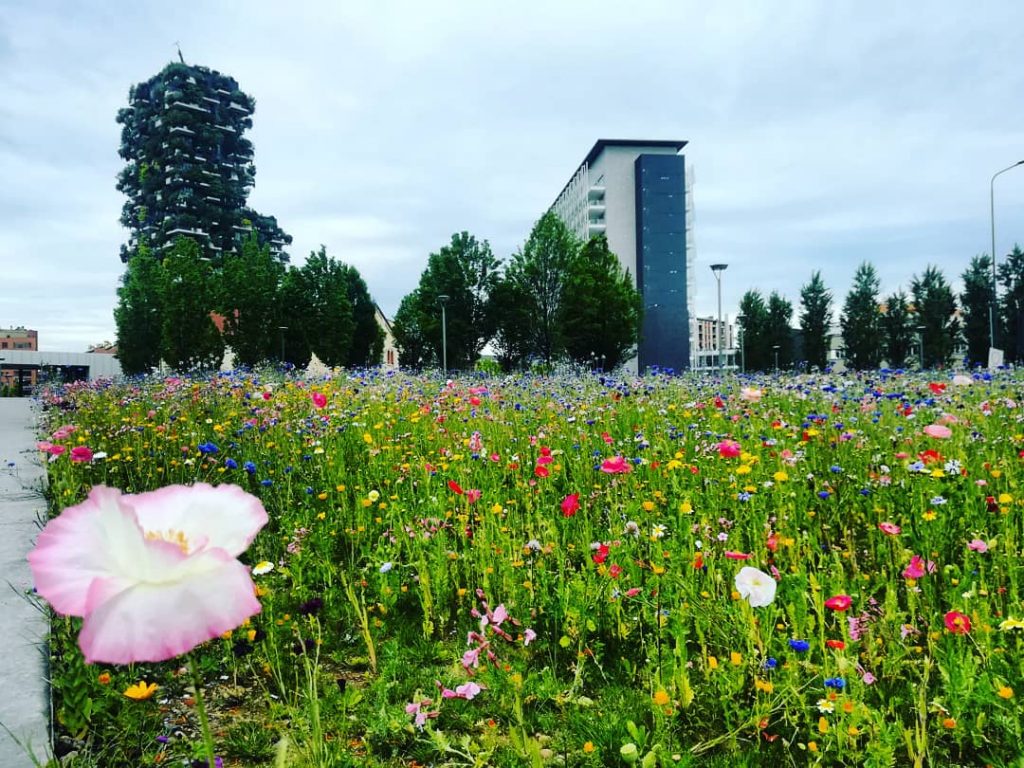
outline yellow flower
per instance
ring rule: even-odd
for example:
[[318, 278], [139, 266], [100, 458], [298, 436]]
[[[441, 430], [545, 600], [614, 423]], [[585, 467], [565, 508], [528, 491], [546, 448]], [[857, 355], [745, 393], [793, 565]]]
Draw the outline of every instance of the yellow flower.
[[148, 699], [152, 697], [158, 687], [155, 683], [148, 684], [143, 680], [138, 683], [131, 685], [124, 691], [124, 695], [132, 700], [139, 701]]
[[653, 697], [654, 704], [660, 707], [669, 704], [671, 700], [667, 692], [663, 690], [658, 690]]
[[1014, 693], [1013, 689], [1009, 686], [1004, 685], [999, 689], [997, 693], [1001, 698], [1005, 699], [1009, 699], [1013, 697]]
[[1020, 630], [1024, 628], [1024, 620], [1009, 618], [1000, 623], [999, 628], [1002, 631]]
[[584, 743], [583, 748], [583, 752], [589, 754], [595, 752], [595, 747], [592, 741], [588, 741]]
[[783, 471], [778, 471], [774, 473], [773, 478], [775, 482], [780, 483], [787, 481], [789, 479], [787, 473]]
[[937, 515], [933, 510], [929, 510], [922, 514], [924, 521], [932, 521], [936, 519]]
[[708, 667], [713, 670], [718, 668], [718, 659], [714, 656], [708, 656]]
[[1007, 493], [1001, 493], [998, 498], [998, 502], [1001, 504], [1008, 504], [1013, 502], [1013, 496]]
[[739, 653], [734, 651], [730, 653], [730, 663], [735, 666], [738, 666], [742, 664], [742, 655]]
[[828, 733], [829, 727], [828, 722], [824, 716], [820, 716], [818, 723], [818, 729], [819, 733], [824, 734]]
[[807, 745], [807, 750], [815, 754], [818, 750], [818, 747], [816, 741], [809, 741]]
[[755, 689], [767, 693], [772, 693], [774, 688], [774, 684], [769, 681], [767, 681], [756, 679], [755, 682]]

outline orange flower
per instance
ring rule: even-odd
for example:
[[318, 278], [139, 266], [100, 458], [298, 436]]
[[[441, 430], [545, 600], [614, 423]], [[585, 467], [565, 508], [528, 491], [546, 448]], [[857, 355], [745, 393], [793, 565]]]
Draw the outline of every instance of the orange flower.
[[124, 695], [132, 700], [139, 701], [148, 699], [152, 697], [158, 687], [156, 683], [147, 684], [144, 679], [138, 683], [131, 685], [124, 691]]
[[101, 685], [108, 685], [111, 681], [111, 676], [109, 672], [104, 672], [98, 675], [97, 680]]

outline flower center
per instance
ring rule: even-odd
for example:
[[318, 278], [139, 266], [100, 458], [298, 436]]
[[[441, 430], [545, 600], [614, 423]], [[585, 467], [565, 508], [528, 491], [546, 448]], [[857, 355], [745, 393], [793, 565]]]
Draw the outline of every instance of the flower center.
[[179, 547], [183, 554], [188, 554], [190, 549], [188, 539], [182, 531], [171, 529], [164, 531], [148, 531], [144, 534], [146, 539], [152, 541], [165, 541], [173, 544]]

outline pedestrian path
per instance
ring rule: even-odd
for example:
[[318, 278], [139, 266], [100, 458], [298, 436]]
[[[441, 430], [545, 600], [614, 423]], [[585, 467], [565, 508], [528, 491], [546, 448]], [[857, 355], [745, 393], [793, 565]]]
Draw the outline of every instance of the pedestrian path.
[[34, 765], [26, 749], [30, 748], [40, 762], [45, 764], [49, 748], [49, 696], [47, 680], [47, 654], [44, 642], [48, 627], [45, 614], [27, 600], [25, 594], [33, 586], [26, 557], [38, 531], [37, 520], [45, 515], [46, 505], [42, 492], [46, 472], [36, 449], [36, 413], [33, 409], [33, 401], [27, 398], [0, 398], [0, 726], [0, 767], [11, 768]]

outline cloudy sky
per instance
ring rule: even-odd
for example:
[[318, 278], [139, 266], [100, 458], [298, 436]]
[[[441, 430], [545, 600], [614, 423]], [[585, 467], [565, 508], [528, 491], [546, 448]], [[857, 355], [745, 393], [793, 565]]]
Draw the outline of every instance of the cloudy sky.
[[[858, 262], [873, 261], [888, 292], [904, 285], [928, 264], [938, 264], [954, 282], [972, 255], [989, 251], [989, 178], [1024, 155], [1024, 3], [1014, 0], [978, 2], [630, 2], [368, 2], [64, 2], [0, 0], [0, 326], [22, 325], [39, 330], [42, 349], [78, 351], [114, 335], [112, 312], [119, 275], [120, 211], [117, 109], [125, 105], [129, 87], [155, 74], [176, 55], [231, 75], [258, 101], [253, 132], [258, 180], [249, 202], [293, 235], [293, 263], [323, 243], [333, 256], [357, 266], [387, 314], [415, 286], [428, 254], [462, 229], [488, 241], [503, 259], [517, 249], [597, 138], [684, 139], [695, 174], [698, 312], [716, 309], [711, 262], [729, 263], [723, 282], [723, 310], [731, 314], [746, 289], [778, 290], [794, 301], [813, 269], [820, 269], [840, 304]], [[1024, 242], [1024, 166], [996, 180], [997, 253]]]

